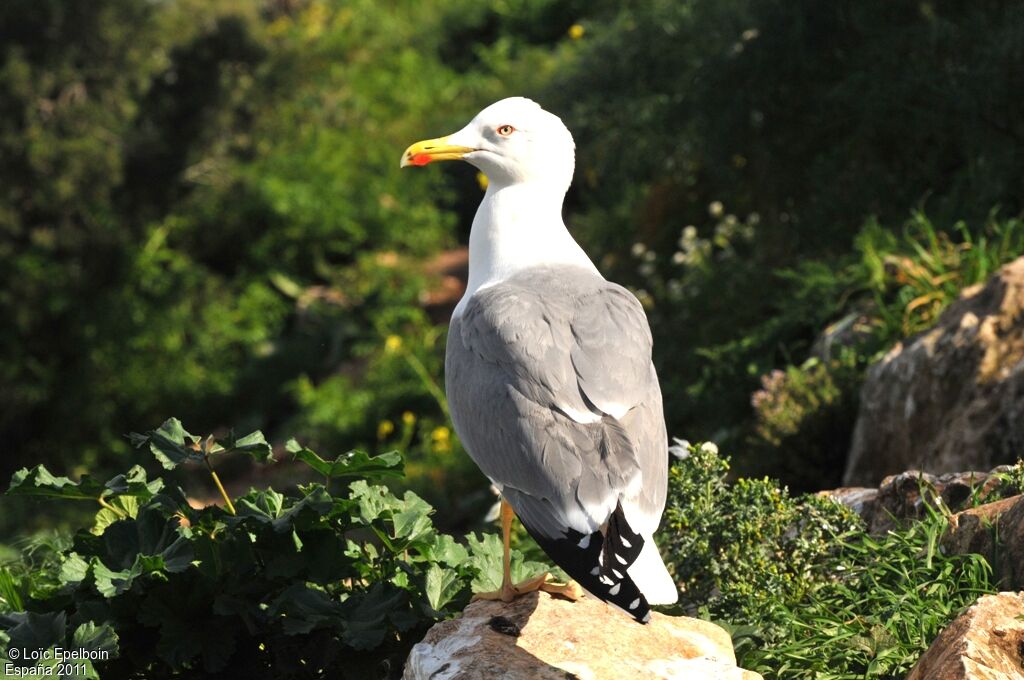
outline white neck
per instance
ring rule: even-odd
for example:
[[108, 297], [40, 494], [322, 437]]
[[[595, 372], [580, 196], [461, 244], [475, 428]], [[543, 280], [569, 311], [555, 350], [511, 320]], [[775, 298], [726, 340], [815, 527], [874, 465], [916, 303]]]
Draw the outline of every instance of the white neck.
[[587, 268], [599, 276], [598, 271], [581, 247], [575, 242], [563, 222], [561, 213], [564, 190], [552, 187], [540, 182], [523, 182], [502, 186], [490, 185], [474, 217], [469, 242], [469, 275], [467, 289], [452, 315], [459, 316], [465, 305], [477, 290], [500, 282], [523, 269], [549, 264], [566, 264]]

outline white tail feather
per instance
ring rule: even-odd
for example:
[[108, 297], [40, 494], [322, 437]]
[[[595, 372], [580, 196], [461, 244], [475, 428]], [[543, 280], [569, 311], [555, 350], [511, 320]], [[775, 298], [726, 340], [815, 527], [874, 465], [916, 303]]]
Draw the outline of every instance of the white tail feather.
[[627, 570], [629, 575], [646, 598], [649, 604], [671, 604], [676, 602], [678, 598], [678, 590], [671, 576], [668, 572], [653, 539], [649, 534], [643, 537], [645, 542], [640, 554], [635, 562]]

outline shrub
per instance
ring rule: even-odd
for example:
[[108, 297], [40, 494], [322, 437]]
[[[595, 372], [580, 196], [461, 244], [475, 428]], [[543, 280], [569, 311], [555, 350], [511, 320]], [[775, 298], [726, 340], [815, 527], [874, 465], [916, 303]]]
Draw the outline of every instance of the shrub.
[[979, 555], [944, 556], [937, 545], [948, 520], [932, 509], [924, 520], [877, 538], [866, 534], [862, 523], [851, 511], [828, 498], [813, 496], [793, 497], [772, 481], [743, 479], [727, 485], [728, 460], [718, 456], [714, 446], [675, 447], [674, 451], [683, 458], [670, 469], [669, 503], [659, 543], [683, 589], [681, 608], [714, 618], [732, 630], [739, 663], [768, 677], [850, 679], [868, 677], [901, 678], [946, 625], [981, 594], [996, 591], [989, 564]]
[[672, 451], [686, 457], [672, 464], [669, 474], [669, 495], [659, 544], [667, 555], [682, 592], [682, 608], [693, 613], [704, 607], [715, 617], [741, 621], [756, 617], [779, 601], [799, 601], [831, 562], [835, 539], [863, 529], [858, 516], [831, 500], [814, 496], [794, 497], [770, 479], [739, 479], [733, 484], [726, 483], [730, 462], [709, 445], [685, 448], [678, 444]]
[[[149, 449], [168, 471], [184, 464], [205, 464], [224, 495], [225, 507], [192, 508], [184, 492], [148, 475], [140, 465], [105, 482], [84, 475], [79, 482], [53, 475], [42, 465], [15, 473], [8, 493], [93, 502], [99, 505], [92, 527], [78, 531], [68, 544], [54, 546], [38, 559], [0, 571], [0, 662], [27, 663], [7, 656], [7, 648], [48, 649], [56, 646], [102, 650], [110, 659], [88, 667], [88, 677], [120, 678], [229, 677], [270, 678], [330, 677], [361, 678], [396, 675], [409, 649], [431, 623], [463, 609], [472, 590], [496, 589], [501, 577], [501, 542], [496, 535], [468, 536], [465, 545], [433, 529], [430, 506], [410, 491], [397, 498], [386, 487], [367, 481], [401, 475], [402, 459], [395, 451], [373, 457], [354, 451], [328, 461], [292, 440], [286, 449], [323, 479], [286, 494], [267, 488], [229, 499], [211, 465], [211, 459], [232, 452], [271, 462], [271, 449], [259, 431], [242, 438], [199, 439], [172, 419], [155, 431], [131, 437], [135, 446]], [[513, 553], [514, 578], [524, 578], [544, 568]]]

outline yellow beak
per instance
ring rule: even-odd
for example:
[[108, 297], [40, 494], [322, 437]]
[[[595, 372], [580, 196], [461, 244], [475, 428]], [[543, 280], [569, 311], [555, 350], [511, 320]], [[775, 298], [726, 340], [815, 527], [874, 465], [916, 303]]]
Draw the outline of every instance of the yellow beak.
[[400, 167], [405, 167], [410, 165], [423, 166], [433, 161], [446, 160], [460, 160], [467, 154], [476, 150], [470, 147], [452, 145], [448, 143], [449, 137], [445, 137], [421, 141], [409, 146], [403, 154], [400, 163]]

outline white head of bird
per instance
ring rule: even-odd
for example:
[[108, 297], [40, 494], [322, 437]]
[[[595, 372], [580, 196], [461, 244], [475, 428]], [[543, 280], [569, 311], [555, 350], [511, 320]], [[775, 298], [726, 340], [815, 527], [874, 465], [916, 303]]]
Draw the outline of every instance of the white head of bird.
[[575, 146], [570, 132], [559, 118], [531, 100], [521, 97], [513, 97], [498, 101], [479, 112], [463, 129], [450, 135], [414, 143], [402, 155], [400, 166], [422, 166], [439, 160], [464, 160], [481, 170], [488, 178], [487, 190], [474, 219], [469, 242], [469, 277], [466, 293], [455, 310], [456, 317], [476, 290], [498, 282], [526, 268], [551, 264], [575, 265], [597, 273], [596, 268], [565, 227], [561, 214], [564, 197], [572, 181], [575, 158]]
[[531, 182], [543, 182], [559, 189], [563, 195], [571, 183], [574, 167], [574, 144], [572, 135], [559, 118], [531, 100], [523, 97], [510, 97], [492, 104], [481, 111], [462, 129], [448, 136], [419, 142], [410, 146], [402, 156], [401, 166], [424, 165], [435, 160], [464, 160], [481, 170], [496, 187]]

